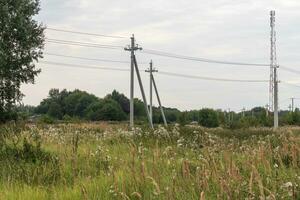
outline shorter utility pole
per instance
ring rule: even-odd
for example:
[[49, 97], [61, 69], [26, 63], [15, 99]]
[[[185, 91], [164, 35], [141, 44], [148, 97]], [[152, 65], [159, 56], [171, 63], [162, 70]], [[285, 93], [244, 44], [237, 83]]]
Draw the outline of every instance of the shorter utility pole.
[[269, 105], [267, 103], [265, 106], [266, 113], [266, 117], [268, 117], [269, 113]]
[[228, 109], [228, 116], [229, 124], [231, 121], [231, 111], [229, 107]]
[[292, 112], [292, 108], [291, 110], [292, 107], [291, 104], [288, 106], [289, 112]]
[[294, 102], [295, 98], [293, 96], [291, 99], [291, 112], [294, 112]]
[[164, 124], [167, 128], [167, 123], [163, 108], [161, 102], [158, 92], [158, 91], [153, 74], [154, 72], [158, 72], [158, 70], [154, 69], [153, 68], [153, 64], [152, 59], [150, 63], [150, 68], [147, 70], [144, 71], [150, 73], [150, 110], [149, 108], [150, 112], [150, 116], [152, 121], [153, 121], [153, 112], [152, 107], [153, 109], [152, 101], [153, 97], [152, 99], [152, 87], [154, 86], [155, 91], [156, 95], [158, 101], [162, 116], [164, 123]]
[[244, 119], [245, 115], [245, 109], [246, 111], [245, 106], [242, 110], [242, 116]]

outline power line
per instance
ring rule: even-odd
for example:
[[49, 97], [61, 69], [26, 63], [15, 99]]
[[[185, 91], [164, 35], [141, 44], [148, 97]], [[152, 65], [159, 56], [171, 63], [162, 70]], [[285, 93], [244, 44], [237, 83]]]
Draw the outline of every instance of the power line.
[[300, 71], [286, 67], [282, 66], [280, 66], [280, 70], [281, 69], [285, 71], [292, 72], [293, 73], [300, 74]]
[[268, 64], [248, 63], [238, 62], [234, 62], [215, 60], [209, 59], [196, 57], [192, 57], [175, 54], [164, 52], [161, 51], [144, 49], [145, 50], [141, 53], [151, 54], [154, 55], [167, 57], [180, 59], [187, 60], [202, 62], [211, 63], [223, 64], [230, 65], [238, 65], [243, 66], [241, 65], [248, 66], [253, 66], [264, 67], [271, 66]]
[[280, 83], [284, 83], [283, 84], [295, 87], [300, 88], [300, 86], [295, 84], [289, 83], [284, 81], [280, 81]]
[[218, 81], [227, 82], [244, 82], [257, 83], [261, 83], [270, 82], [267, 80], [250, 80], [234, 79], [217, 78], [211, 77], [207, 77], [191, 75], [182, 74], [174, 73], [159, 71], [159, 74], [170, 76], [180, 77], [185, 78], [197, 79], [204, 80]]
[[97, 48], [108, 49], [119, 50], [119, 49], [111, 47], [107, 47], [95, 46], [87, 45], [77, 44], [71, 43], [61, 42], [46, 40], [46, 42], [51, 43], [59, 44], [64, 45], [79, 46], [82, 47], [86, 47]]
[[125, 72], [129, 71], [128, 69], [120, 68], [105, 67], [93, 66], [82, 65], [74, 64], [70, 64], [57, 62], [45, 61], [40, 61], [39, 63], [43, 64], [52, 65], [67, 67], [74, 68], [91, 69], [104, 70], [121, 71], [127, 71]]
[[84, 32], [74, 31], [62, 29], [52, 28], [50, 28], [48, 26], [47, 30], [55, 31], [60, 32], [70, 33], [84, 35], [96, 36], [100, 37], [115, 38], [126, 38], [128, 37], [120, 36], [116, 36], [110, 35], [100, 34], [90, 33]]
[[106, 45], [94, 43], [81, 42], [77, 41], [65, 40], [56, 39], [46, 38], [46, 41], [49, 42], [61, 44], [65, 44], [81, 46], [91, 47], [100, 48], [107, 48], [116, 49], [123, 48], [123, 46], [111, 45]]
[[123, 63], [127, 64], [131, 62], [126, 61], [122, 61], [114, 60], [104, 59], [90, 58], [75, 56], [64, 55], [60, 54], [52, 53], [43, 53], [46, 55], [61, 57], [67, 58], [71, 58], [83, 60], [95, 61], [104, 62], [110, 62], [119, 63]]
[[[59, 57], [70, 58], [84, 60], [92, 61], [105, 62], [118, 63], [122, 63], [127, 64], [131, 62], [127, 61], [115, 60], [106, 59], [90, 58], [77, 56], [73, 56], [60, 54], [52, 53], [46, 53], [48, 52], [44, 53], [44, 55], [47, 55]], [[148, 64], [145, 62], [141, 62], [138, 64]]]
[[[248, 80], [230, 79], [218, 78], [210, 77], [206, 77], [190, 75], [181, 74], [159, 71], [159, 75], [160, 74], [171, 76], [196, 79], [205, 80], [217, 81], [230, 82], [253, 82], [251, 83], [258, 82], [256, 83], [269, 82], [266, 80]], [[119, 68], [106, 67], [92, 66], [83, 65], [73, 64], [64, 63], [48, 61], [42, 61], [38, 63], [50, 65], [63, 66], [73, 68], [92, 69], [106, 70], [121, 71], [129, 71], [129, 69]]]

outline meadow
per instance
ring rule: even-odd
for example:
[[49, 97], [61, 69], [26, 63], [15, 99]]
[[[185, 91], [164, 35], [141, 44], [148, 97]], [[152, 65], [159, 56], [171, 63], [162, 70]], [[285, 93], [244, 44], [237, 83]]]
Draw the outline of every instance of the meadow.
[[300, 199], [300, 128], [294, 127], [284, 127], [277, 130], [266, 128], [253, 128], [233, 130], [218, 128], [209, 129], [197, 126], [187, 126], [173, 125], [167, 128], [158, 125], [154, 131], [142, 126], [137, 126], [134, 131], [129, 130], [126, 124], [90, 123], [64, 124], [12, 124], [0, 126], [0, 199], [26, 199], [30, 200], [39, 199], [133, 199], [199, 199]]

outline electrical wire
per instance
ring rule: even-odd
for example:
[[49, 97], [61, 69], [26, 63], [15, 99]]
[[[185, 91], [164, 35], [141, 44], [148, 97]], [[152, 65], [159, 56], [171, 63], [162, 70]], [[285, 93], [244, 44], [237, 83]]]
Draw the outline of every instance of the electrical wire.
[[101, 34], [90, 33], [84, 32], [74, 31], [70, 30], [60, 29], [47, 27], [46, 29], [49, 30], [53, 31], [62, 32], [76, 34], [85, 35], [96, 36], [100, 37], [115, 38], [126, 38], [128, 37], [120, 36], [109, 35]]
[[95, 46], [87, 45], [77, 44], [71, 43], [61, 42], [53, 41], [45, 40], [47, 41], [45, 42], [58, 44], [65, 45], [77, 46], [84, 47], [95, 48], [110, 49], [115, 50], [119, 50], [119, 49], [111, 47], [107, 47]]
[[241, 65], [248, 66], [253, 66], [264, 67], [268, 67], [271, 65], [267, 64], [252, 63], [234, 62], [224, 61], [208, 59], [205, 58], [193, 57], [186, 56], [174, 54], [169, 53], [155, 50], [153, 50], [143, 49], [145, 50], [141, 52], [143, 53], [150, 54], [154, 55], [167, 57], [172, 58], [187, 60], [203, 62], [209, 63], [213, 63], [231, 65], [238, 65], [243, 66]]
[[200, 76], [190, 75], [174, 73], [169, 72], [159, 71], [159, 74], [170, 76], [180, 77], [185, 78], [197, 79], [204, 80], [216, 81], [229, 82], [242, 82], [259, 83], [266, 83], [270, 81], [266, 80], [250, 80], [234, 79], [228, 79], [222, 78], [208, 77]]
[[104, 70], [121, 71], [129, 71], [129, 69], [119, 68], [106, 67], [92, 66], [83, 65], [73, 64], [62, 63], [58, 62], [46, 61], [40, 61], [39, 63], [43, 64], [52, 65], [68, 67], [73, 68], [91, 69]]
[[280, 65], [280, 69], [284, 70], [285, 71], [292, 72], [293, 73], [300, 74], [300, 71], [293, 69], [283, 66]]
[[122, 63], [126, 63], [127, 64], [131, 62], [125, 61], [112, 60], [106, 59], [102, 59], [90, 58], [75, 56], [64, 55], [60, 54], [52, 53], [44, 53], [44, 55], [56, 56], [57, 57], [71, 58], [83, 60], [95, 61], [104, 62]]
[[[90, 58], [77, 56], [73, 56], [60, 54], [52, 53], [46, 53], [48, 52], [44, 53], [44, 55], [54, 56], [59, 57], [70, 58], [83, 60], [94, 61], [103, 62], [120, 63], [128, 64], [131, 62], [129, 61], [114, 60], [106, 59]], [[149, 64], [146, 62], [139, 62], [139, 64]]]
[[300, 86], [295, 84], [289, 83], [284, 81], [280, 81], [280, 83], [284, 83], [283, 84], [295, 87], [300, 88]]
[[54, 39], [46, 38], [46, 42], [61, 44], [70, 45], [81, 46], [86, 47], [101, 48], [112, 49], [116, 49], [123, 48], [122, 46], [108, 45], [98, 44], [94, 43], [90, 43], [74, 41], [66, 40]]
[[[253, 82], [251, 83], [258, 82], [256, 83], [269, 82], [266, 80], [248, 80], [230, 79], [218, 78], [210, 77], [206, 77], [190, 75], [181, 74], [159, 71], [159, 74], [171, 76], [179, 77], [196, 79], [207, 80], [215, 81], [232, 82]], [[41, 61], [40, 64], [55, 65], [62, 66], [74, 68], [91, 69], [109, 70], [120, 71], [131, 71], [128, 69], [120, 68], [104, 67], [94, 66], [90, 66], [74, 64], [62, 63], [58, 62], [46, 61]]]

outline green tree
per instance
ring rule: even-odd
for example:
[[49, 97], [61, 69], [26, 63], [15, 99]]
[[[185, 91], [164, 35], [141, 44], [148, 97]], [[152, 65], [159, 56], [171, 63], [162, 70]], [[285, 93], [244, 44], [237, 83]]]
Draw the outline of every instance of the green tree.
[[129, 114], [130, 110], [130, 102], [128, 98], [123, 94], [121, 94], [115, 90], [112, 93], [112, 94], [107, 95], [106, 98], [110, 98], [114, 100], [119, 103], [123, 111], [127, 114]]
[[42, 56], [42, 52], [44, 45], [44, 27], [35, 20], [34, 16], [38, 14], [40, 9], [40, 4], [39, 0], [1, 0], [0, 5], [0, 123], [8, 120], [16, 104], [21, 101], [23, 96], [20, 90], [21, 84], [26, 83], [33, 83], [40, 70], [36, 68], [34, 62], [37, 62]]
[[140, 100], [136, 98], [134, 100], [134, 113], [135, 117], [141, 118], [145, 118], [146, 117], [146, 113], [144, 103]]
[[123, 111], [121, 107], [115, 100], [109, 99], [104, 99], [106, 100], [101, 100], [97, 102], [92, 103], [87, 109], [85, 115], [87, 119], [94, 121], [104, 120], [119, 121], [124, 120], [126, 119], [126, 115]]
[[219, 126], [218, 113], [212, 109], [208, 109], [206, 108], [199, 111], [199, 124], [206, 127], [217, 127]]
[[61, 106], [57, 103], [56, 102], [52, 102], [49, 107], [47, 114], [51, 117], [58, 119], [62, 119], [62, 117], [63, 115]]
[[116, 101], [113, 100], [109, 100], [105, 102], [101, 110], [100, 110], [102, 117], [103, 120], [107, 120], [118, 121], [125, 120], [126, 118], [126, 116], [121, 107]]
[[85, 111], [90, 104], [97, 101], [99, 99], [95, 96], [79, 90], [72, 91], [69, 95], [64, 98], [62, 104], [63, 102], [65, 113], [73, 117], [74, 116], [83, 117]]
[[102, 116], [101, 110], [103, 106], [103, 100], [99, 100], [99, 101], [93, 103], [89, 105], [85, 112], [85, 115], [86, 119], [93, 121], [97, 121], [102, 120], [103, 117]]

